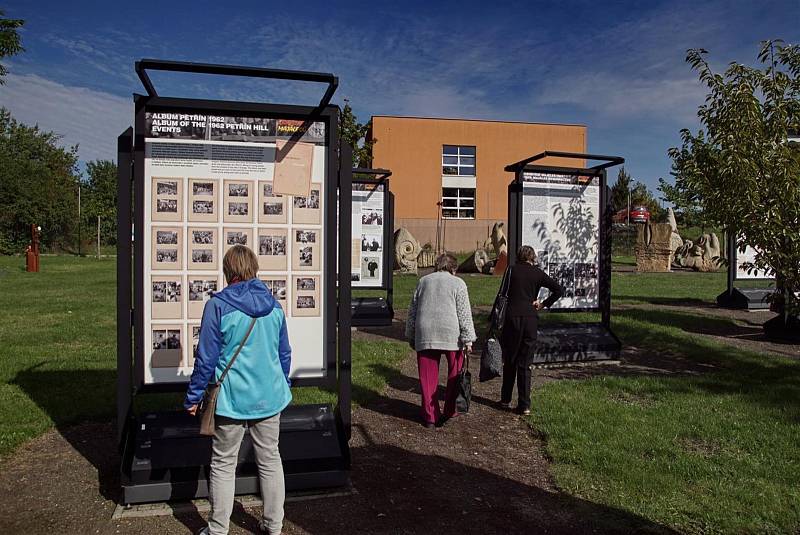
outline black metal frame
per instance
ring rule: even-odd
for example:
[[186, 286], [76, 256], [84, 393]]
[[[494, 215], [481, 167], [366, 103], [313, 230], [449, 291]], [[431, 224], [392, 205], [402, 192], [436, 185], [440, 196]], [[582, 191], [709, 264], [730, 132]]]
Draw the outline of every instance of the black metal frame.
[[322, 111], [328, 105], [338, 86], [338, 78], [330, 73], [324, 73], [256, 67], [212, 64], [152, 59], [141, 59], [135, 63], [135, 70], [149, 97], [159, 97], [146, 70], [156, 70], [172, 72], [180, 72], [200, 74], [209, 74], [258, 78], [324, 83], [329, 84], [317, 108]]
[[[522, 223], [521, 210], [523, 187], [523, 173], [529, 172], [578, 176], [586, 176], [599, 179], [598, 264], [598, 307], [588, 307], [558, 308], [553, 311], [563, 313], [586, 312], [601, 312], [601, 324], [610, 331], [611, 301], [611, 242], [610, 237], [612, 212], [609, 205], [610, 196], [607, 184], [607, 168], [624, 163], [624, 158], [620, 157], [556, 151], [546, 151], [504, 167], [505, 171], [515, 173], [514, 181], [508, 185], [508, 214], [509, 236], [508, 258], [509, 264], [515, 263], [517, 250], [520, 245], [522, 233]], [[600, 160], [606, 162], [592, 167], [568, 167], [532, 164], [546, 157], [556, 157], [586, 160]]]
[[[388, 178], [393, 174], [390, 170], [382, 169], [353, 168], [352, 173], [355, 177], [361, 174], [361, 178], [353, 178], [352, 184], [370, 184], [382, 187], [384, 194], [383, 210], [384, 214], [383, 237], [383, 268], [381, 284], [377, 286], [355, 286], [354, 288], [361, 290], [387, 290], [390, 304], [393, 291], [392, 276], [392, 253], [394, 246], [393, 196], [390, 191]], [[363, 178], [364, 174], [371, 178]]]
[[[132, 364], [132, 332], [133, 324], [131, 280], [132, 245], [131, 238], [132, 227], [131, 200], [131, 190], [133, 139], [133, 130], [130, 126], [118, 138], [118, 182], [117, 261], [116, 272], [118, 284], [117, 301], [117, 443], [122, 448], [128, 420], [130, 420], [133, 391]], [[119, 281], [128, 281], [121, 285]]]

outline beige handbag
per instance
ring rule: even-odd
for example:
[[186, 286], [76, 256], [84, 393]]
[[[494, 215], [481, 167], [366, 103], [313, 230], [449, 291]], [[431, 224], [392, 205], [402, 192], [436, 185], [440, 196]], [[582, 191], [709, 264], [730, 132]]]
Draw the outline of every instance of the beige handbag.
[[252, 318], [248, 331], [217, 381], [213, 382], [209, 382], [197, 411], [200, 418], [200, 435], [213, 436], [215, 429], [215, 415], [217, 400], [221, 385], [231, 367], [235, 361], [252, 331], [258, 318]]

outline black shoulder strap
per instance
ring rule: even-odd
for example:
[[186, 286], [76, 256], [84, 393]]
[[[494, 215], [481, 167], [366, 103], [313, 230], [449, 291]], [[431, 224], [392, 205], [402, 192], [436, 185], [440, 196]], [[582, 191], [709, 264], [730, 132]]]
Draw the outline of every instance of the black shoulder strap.
[[217, 382], [217, 385], [221, 385], [225, 378], [228, 372], [234, 363], [252, 331], [257, 320], [254, 316], [251, 321], [249, 327], [245, 336], [240, 343], [235, 353], [231, 358]]

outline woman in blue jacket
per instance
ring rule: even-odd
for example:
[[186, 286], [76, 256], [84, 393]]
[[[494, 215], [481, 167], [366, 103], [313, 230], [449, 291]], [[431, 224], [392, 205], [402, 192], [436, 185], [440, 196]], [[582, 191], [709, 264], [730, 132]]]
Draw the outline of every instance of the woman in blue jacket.
[[246, 247], [237, 244], [228, 251], [223, 260], [223, 270], [228, 286], [209, 300], [204, 309], [194, 368], [184, 404], [190, 414], [195, 414], [209, 381], [218, 379], [246, 335], [255, 317], [253, 328], [222, 384], [217, 401], [209, 489], [211, 508], [208, 524], [201, 532], [213, 535], [227, 534], [234, 501], [235, 473], [240, 445], [247, 427], [250, 431], [256, 456], [263, 502], [263, 515], [260, 525], [262, 532], [278, 535], [282, 530], [285, 489], [282, 464], [278, 448], [281, 411], [291, 402], [290, 379], [291, 351], [284, 312], [265, 285], [257, 278], [258, 262], [254, 253]]

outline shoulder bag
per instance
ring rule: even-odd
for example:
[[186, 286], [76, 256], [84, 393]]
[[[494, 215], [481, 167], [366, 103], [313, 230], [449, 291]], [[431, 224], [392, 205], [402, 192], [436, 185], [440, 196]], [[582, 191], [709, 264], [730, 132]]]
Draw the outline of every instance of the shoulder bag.
[[504, 324], [508, 301], [508, 297], [512, 267], [510, 265], [504, 274], [499, 291], [494, 302], [490, 316], [490, 325], [492, 330], [497, 331], [502, 329]]
[[198, 414], [200, 418], [200, 435], [213, 436], [215, 429], [215, 414], [220, 387], [230, 369], [234, 363], [252, 331], [258, 318], [252, 318], [252, 319], [246, 334], [228, 363], [217, 381], [209, 382], [204, 394], [203, 398], [198, 408]]
[[457, 391], [456, 398], [456, 410], [460, 413], [467, 413], [469, 409], [471, 398], [471, 374], [468, 369], [469, 357], [466, 351], [462, 351], [463, 357], [462, 365], [456, 380], [456, 387]]

